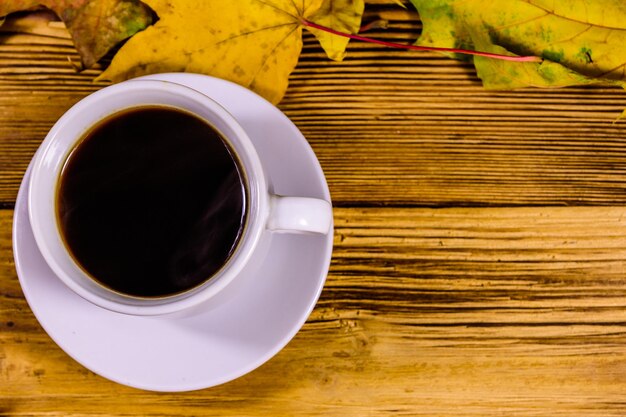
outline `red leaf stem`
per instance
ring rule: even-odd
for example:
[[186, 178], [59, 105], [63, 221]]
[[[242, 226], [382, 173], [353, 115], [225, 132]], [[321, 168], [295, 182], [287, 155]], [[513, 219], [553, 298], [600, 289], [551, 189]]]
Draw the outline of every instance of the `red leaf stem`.
[[385, 41], [353, 34], [344, 33], [312, 22], [302, 18], [300, 23], [304, 26], [324, 31], [336, 35], [370, 43], [378, 44], [393, 48], [426, 51], [432, 51], [454, 53], [479, 56], [496, 59], [518, 62], [541, 62], [542, 58], [535, 56], [510, 56], [486, 52], [467, 50], [463, 49], [451, 48], [432, 47], [412, 45], [400, 44]]

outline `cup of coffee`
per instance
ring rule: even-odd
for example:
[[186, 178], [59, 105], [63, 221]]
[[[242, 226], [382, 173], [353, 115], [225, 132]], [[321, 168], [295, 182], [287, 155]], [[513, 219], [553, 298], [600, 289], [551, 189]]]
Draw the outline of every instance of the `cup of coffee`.
[[116, 312], [135, 315], [157, 315], [179, 312], [204, 303], [235, 279], [261, 249], [264, 234], [278, 232], [328, 234], [332, 223], [332, 209], [329, 202], [315, 198], [273, 195], [261, 161], [250, 138], [234, 117], [212, 99], [188, 87], [167, 81], [131, 80], [102, 89], [83, 99], [64, 114], [49, 132], [34, 158], [28, 192], [29, 215], [35, 239], [44, 258], [59, 279], [80, 296], [99, 306]]

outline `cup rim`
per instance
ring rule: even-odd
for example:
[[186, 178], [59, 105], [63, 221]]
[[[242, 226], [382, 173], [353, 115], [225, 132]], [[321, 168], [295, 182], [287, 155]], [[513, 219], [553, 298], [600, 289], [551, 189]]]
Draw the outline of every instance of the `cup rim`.
[[[234, 117], [216, 101], [192, 88], [174, 82], [141, 79], [127, 81], [104, 88], [84, 98], [69, 109], [52, 127], [33, 158], [32, 174], [28, 190], [29, 214], [35, 240], [46, 262], [61, 281], [81, 297], [99, 306], [112, 311], [134, 315], [158, 315], [172, 313], [188, 309], [204, 302], [226, 287], [241, 271], [252, 255], [265, 228], [263, 219], [267, 218], [269, 199], [267, 181], [260, 159], [250, 138]], [[63, 242], [56, 212], [56, 192], [61, 170], [69, 154], [91, 128], [108, 117], [126, 109], [143, 106], [155, 106], [176, 107], [200, 117], [215, 128], [229, 144], [240, 163], [247, 191], [247, 208], [246, 223], [236, 249], [227, 262], [219, 271], [197, 286], [178, 294], [148, 298], [125, 295], [105, 287], [87, 274], [76, 262]], [[143, 98], [161, 95], [161, 100]]]

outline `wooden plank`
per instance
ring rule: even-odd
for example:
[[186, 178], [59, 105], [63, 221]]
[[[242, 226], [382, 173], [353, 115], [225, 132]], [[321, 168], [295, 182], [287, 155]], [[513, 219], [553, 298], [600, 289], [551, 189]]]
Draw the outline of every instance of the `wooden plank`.
[[[326, 173], [334, 201], [338, 205], [484, 206], [489, 205], [608, 205], [625, 203], [626, 121], [615, 121], [626, 106], [626, 95], [621, 89], [596, 87], [498, 92], [483, 90], [470, 64], [447, 59], [435, 54], [393, 50], [362, 43], [351, 43], [347, 59], [341, 63], [328, 61], [312, 36], [307, 36], [300, 62], [291, 79], [290, 88], [280, 107], [301, 129], [315, 150]], [[41, 35], [0, 33], [0, 204], [10, 205], [14, 201], [21, 177], [37, 147], [56, 119], [79, 99], [105, 85], [91, 82], [100, 68], [77, 74], [68, 60], [78, 62], [77, 54], [68, 39]], [[376, 4], [368, 6], [367, 20], [382, 16], [390, 19], [390, 29], [373, 31], [370, 36], [408, 43], [416, 39], [421, 26], [417, 14], [394, 6]]]
[[335, 247], [330, 274], [320, 301], [303, 329], [281, 353], [253, 373], [223, 386], [184, 394], [154, 394], [113, 384], [82, 368], [55, 346], [39, 327], [21, 295], [12, 260], [10, 242], [11, 210], [0, 210], [0, 415], [96, 416], [128, 414], [221, 416], [334, 415], [357, 416], [392, 415], [424, 415], [623, 416], [626, 411], [626, 289], [626, 209], [621, 207], [551, 208], [365, 209], [335, 208]]

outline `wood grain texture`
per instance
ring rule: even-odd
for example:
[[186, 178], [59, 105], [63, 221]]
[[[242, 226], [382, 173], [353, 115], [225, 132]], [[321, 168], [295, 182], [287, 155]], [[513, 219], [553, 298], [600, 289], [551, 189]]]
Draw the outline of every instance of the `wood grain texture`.
[[39, 327], [22, 296], [12, 262], [9, 236], [11, 211], [0, 212], [0, 415], [90, 416], [123, 415], [273, 416], [277, 415], [414, 416], [452, 415], [461, 416], [509, 415], [538, 416], [623, 416], [626, 410], [626, 279], [623, 273], [626, 260], [626, 209], [622, 207], [575, 208], [335, 209], [335, 251], [328, 281], [317, 307], [302, 330], [284, 350], [256, 371], [223, 386], [184, 394], [154, 394], [117, 385], [87, 371], [62, 352]]
[[[0, 208], [0, 281], [0, 417], [9, 416], [416, 416], [626, 416], [626, 242], [626, 122], [615, 120], [626, 107], [626, 93], [619, 89], [596, 87], [498, 92], [483, 90], [471, 65], [434, 54], [398, 51], [352, 42], [345, 62], [329, 62], [311, 36], [307, 36], [303, 53], [280, 108], [297, 124], [314, 148], [325, 171], [335, 206], [335, 246], [329, 277], [318, 304], [302, 330], [277, 356], [250, 374], [219, 387], [182, 394], [151, 393], [117, 385], [90, 372], [68, 357], [42, 330], [24, 299], [16, 274], [11, 247], [11, 208], [27, 164], [54, 121], [76, 101], [106, 85], [92, 83], [100, 68], [77, 74], [71, 63], [79, 58], [61, 27], [9, 26], [0, 32]], [[422, 27], [416, 13], [389, 5], [390, 0], [371, 0], [364, 20], [389, 19], [390, 29], [368, 32], [371, 37], [413, 43]]]
[[[336, 205], [484, 206], [489, 205], [606, 205], [626, 202], [626, 190], [623, 179], [626, 168], [625, 134], [626, 122], [615, 120], [626, 107], [626, 94], [621, 89], [596, 87], [498, 92], [483, 90], [470, 64], [451, 60], [435, 54], [394, 50], [362, 43], [351, 43], [346, 61], [340, 63], [327, 60], [312, 36], [307, 36], [299, 65], [291, 78], [289, 90], [280, 107], [305, 134], [321, 161]], [[98, 68], [78, 74], [67, 60], [78, 62], [78, 57], [69, 40], [62, 37], [7, 32], [0, 34], [0, 203], [10, 206], [15, 198], [20, 179], [37, 147], [56, 119], [76, 101], [107, 84], [94, 84], [92, 80], [99, 72]], [[374, 1], [369, 7], [364, 21], [382, 17], [390, 20], [390, 29], [368, 33], [372, 37], [407, 43], [415, 41], [421, 28], [417, 13]]]

